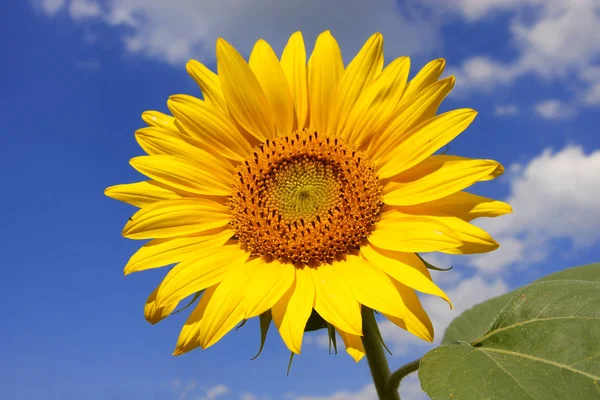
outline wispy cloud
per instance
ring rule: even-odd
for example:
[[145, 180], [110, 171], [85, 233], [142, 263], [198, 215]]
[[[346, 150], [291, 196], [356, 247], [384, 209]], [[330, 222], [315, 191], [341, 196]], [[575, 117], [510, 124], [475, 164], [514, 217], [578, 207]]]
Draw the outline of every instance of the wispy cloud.
[[328, 29], [340, 40], [343, 51], [347, 58], [374, 32], [379, 31], [388, 37], [395, 38], [386, 45], [386, 54], [395, 57], [402, 55], [428, 54], [440, 43], [438, 24], [422, 15], [421, 9], [410, 2], [399, 4], [393, 0], [381, 0], [375, 8], [370, 3], [359, 0], [338, 0], [299, 2], [294, 0], [241, 2], [236, 0], [211, 1], [207, 0], [179, 0], [176, 6], [168, 2], [128, 0], [102, 3], [98, 0], [43, 0], [41, 9], [51, 17], [64, 9], [74, 21], [95, 20], [123, 31], [123, 42], [127, 51], [148, 56], [174, 64], [180, 64], [191, 58], [210, 59], [214, 58], [214, 45], [218, 36], [224, 37], [247, 55], [256, 40], [263, 38], [271, 43], [276, 50], [281, 50], [290, 34], [301, 29], [308, 43], [312, 42], [321, 31]]
[[576, 111], [574, 107], [558, 99], [548, 99], [535, 104], [534, 109], [537, 115], [545, 119], [555, 120], [562, 119], [568, 119], [573, 117], [576, 115]]
[[173, 379], [169, 385], [172, 391], [178, 400], [216, 400], [231, 392], [230, 391], [229, 387], [223, 384], [219, 384], [211, 387], [207, 387], [201, 386], [197, 380], [192, 380], [185, 382], [180, 379]]
[[519, 110], [516, 105], [512, 104], [507, 105], [499, 106], [498, 105], [495, 109], [494, 114], [496, 116], [515, 116], [519, 114]]
[[330, 395], [316, 396], [295, 395], [291, 395], [287, 398], [290, 400], [377, 400], [377, 395], [374, 387], [371, 383], [357, 392], [345, 391], [338, 391]]

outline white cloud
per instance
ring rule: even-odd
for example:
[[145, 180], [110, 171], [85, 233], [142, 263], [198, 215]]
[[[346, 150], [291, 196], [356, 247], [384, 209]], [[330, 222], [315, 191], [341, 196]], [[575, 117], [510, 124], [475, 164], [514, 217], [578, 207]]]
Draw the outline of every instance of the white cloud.
[[574, 76], [576, 84], [583, 84], [583, 88], [579, 88], [571, 102], [573, 106], [595, 105], [600, 103], [600, 75], [586, 76], [587, 71], [594, 66], [600, 56], [600, 42], [596, 38], [600, 36], [600, 3], [596, 0], [462, 0], [445, 3], [445, 9], [457, 13], [469, 21], [474, 21], [486, 17], [493, 11], [505, 11], [511, 14], [508, 30], [512, 43], [518, 54], [513, 60], [499, 61], [486, 56], [476, 56], [466, 60], [454, 72], [457, 76], [457, 82], [461, 90], [486, 90], [508, 84], [526, 75], [535, 74], [547, 80], [571, 82]]
[[250, 393], [243, 393], [240, 398], [240, 400], [269, 400], [269, 397], [265, 395], [261, 396], [260, 397], [254, 394]]
[[498, 106], [496, 107], [494, 113], [495, 116], [514, 116], [519, 114], [519, 110], [516, 105], [512, 104], [508, 104], [510, 105]]
[[329, 348], [329, 338], [328, 333], [324, 330], [322, 330], [309, 335], [305, 334], [303, 341], [304, 344], [312, 345], [313, 344], [317, 346], [323, 348]]
[[373, 385], [369, 384], [357, 392], [341, 391], [336, 392], [330, 395], [322, 396], [314, 396], [292, 395], [290, 397], [291, 400], [377, 400], [377, 394], [375, 389]]
[[204, 395], [198, 398], [198, 400], [214, 400], [221, 397], [226, 394], [229, 393], [230, 389], [226, 386], [222, 384], [220, 384], [206, 390]]
[[406, 377], [401, 381], [399, 393], [401, 399], [414, 400], [427, 400], [430, 398], [422, 391], [421, 387], [417, 372], [411, 374]]
[[[282, 49], [290, 34], [301, 29], [308, 43], [313, 43], [319, 32], [330, 29], [340, 42], [346, 61], [373, 32], [380, 31], [387, 37], [386, 53], [393, 56], [421, 54], [431, 52], [440, 42], [436, 25], [422, 16], [419, 7], [409, 4], [398, 5], [395, 0], [381, 0], [376, 7], [361, 0], [310, 0], [303, 2], [291, 0], [274, 1], [270, 0], [258, 0], [251, 2], [236, 0], [222, 0], [217, 2], [208, 0], [180, 0], [173, 2], [134, 0], [117, 0], [105, 3], [100, 14], [99, 0], [72, 0], [71, 9], [76, 3], [79, 13], [70, 12], [72, 18], [93, 16], [111, 26], [126, 28], [123, 39], [127, 51], [146, 55], [175, 64], [180, 64], [191, 58], [210, 59], [214, 58], [214, 45], [217, 37], [223, 37], [247, 55], [257, 39], [262, 38], [270, 42], [278, 52]], [[92, 10], [92, 4], [97, 7]]]
[[508, 28], [515, 46], [519, 51], [519, 57], [506, 65], [516, 69], [514, 78], [526, 73], [535, 72], [548, 76], [562, 75], [569, 70], [577, 70], [589, 66], [600, 53], [600, 43], [595, 39], [600, 32], [600, 16], [598, 12], [600, 4], [597, 0], [462, 0], [446, 3], [446, 8], [457, 12], [467, 19], [477, 20], [484, 17], [492, 10], [508, 10], [512, 15]]
[[557, 99], [548, 99], [535, 104], [534, 109], [537, 115], [543, 118], [555, 120], [560, 119], [565, 119], [570, 118], [576, 115], [576, 110], [572, 106], [561, 101]]
[[586, 155], [581, 147], [572, 145], [554, 153], [548, 148], [524, 166], [515, 164], [508, 169], [513, 176], [510, 183], [510, 195], [506, 200], [514, 209], [513, 213], [499, 218], [483, 220], [477, 224], [492, 234], [501, 244], [499, 249], [490, 253], [472, 256], [469, 262], [484, 273], [494, 274], [507, 265], [518, 263], [525, 264], [544, 260], [551, 255], [552, 241], [562, 239], [568, 239], [575, 248], [594, 245], [600, 238], [600, 233], [597, 228], [600, 224], [600, 178], [600, 149]]
[[582, 71], [582, 78], [585, 83], [585, 88], [582, 96], [582, 100], [585, 104], [592, 105], [596, 105], [600, 104], [600, 66], [589, 66]]
[[446, 6], [452, 7], [463, 15], [463, 17], [469, 21], [475, 21], [487, 17], [493, 11], [505, 11], [528, 5], [542, 4], [546, 0], [456, 0], [452, 2], [448, 2]]
[[474, 89], [488, 91], [500, 85], [507, 84], [513, 81], [514, 79], [522, 74], [523, 70], [522, 66], [497, 62], [486, 56], [478, 56], [467, 59], [459, 68], [448, 68], [448, 75], [453, 75], [456, 77], [457, 87], [456, 93], [462, 93]]
[[74, 20], [78, 20], [88, 18], [93, 18], [101, 16], [101, 9], [98, 3], [93, 0], [71, 0], [69, 6], [69, 14]]
[[197, 380], [192, 380], [186, 383], [183, 382], [179, 379], [174, 379], [169, 382], [170, 388], [177, 397], [178, 400], [216, 400], [220, 398], [224, 395], [230, 392], [230, 390], [226, 385], [220, 384], [207, 388], [200, 388]]
[[33, 3], [38, 7], [38, 8], [48, 16], [52, 16], [56, 14], [65, 4], [66, 0], [40, 0]]

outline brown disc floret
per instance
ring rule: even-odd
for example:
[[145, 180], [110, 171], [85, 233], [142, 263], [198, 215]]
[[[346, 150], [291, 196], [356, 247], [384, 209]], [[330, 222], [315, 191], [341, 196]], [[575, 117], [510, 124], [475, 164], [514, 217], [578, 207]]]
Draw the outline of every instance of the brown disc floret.
[[357, 248], [367, 237], [376, 221], [382, 205], [381, 186], [374, 171], [364, 153], [355, 150], [337, 139], [322, 138], [316, 133], [302, 131], [289, 136], [267, 141], [256, 148], [252, 156], [243, 162], [238, 169], [230, 202], [232, 214], [231, 226], [237, 231], [236, 235], [240, 242], [252, 255], [269, 256], [284, 262], [318, 265], [344, 255]]

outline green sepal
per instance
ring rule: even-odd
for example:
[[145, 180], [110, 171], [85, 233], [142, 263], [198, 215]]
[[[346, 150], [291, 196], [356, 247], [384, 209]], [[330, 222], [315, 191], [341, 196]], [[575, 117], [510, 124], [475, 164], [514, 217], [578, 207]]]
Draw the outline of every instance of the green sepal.
[[417, 256], [424, 264], [428, 269], [445, 272], [450, 270], [453, 269], [453, 266], [450, 267], [445, 269], [443, 268], [437, 267], [431, 264], [425, 260], [418, 254], [415, 253]]
[[296, 353], [290, 352], [290, 356], [287, 369], [286, 376], [289, 376], [290, 371], [293, 359]]
[[328, 331], [329, 347], [329, 354], [331, 354], [331, 349], [333, 344], [334, 351], [334, 354], [337, 355], [337, 343], [336, 332], [334, 326], [330, 324], [327, 324]]
[[260, 327], [261, 336], [260, 339], [260, 346], [258, 352], [251, 360], [255, 360], [262, 352], [267, 335], [272, 319], [271, 309], [259, 315]]
[[363, 314], [362, 312], [363, 320], [363, 327], [369, 326], [376, 335], [378, 340], [389, 354], [393, 356], [392, 352], [389, 349], [385, 343], [383, 338], [381, 334], [376, 320], [373, 312], [368, 312], [365, 307]]
[[204, 289], [196, 293], [195, 293], [195, 294], [189, 303], [180, 309], [175, 311], [171, 312], [171, 316], [172, 315], [176, 314], [188, 308], [193, 304], [194, 304], [204, 291]]
[[245, 318], [235, 329], [236, 331], [240, 328], [244, 326], [247, 322], [247, 321]]
[[304, 332], [316, 331], [317, 330], [327, 328], [327, 324], [325, 320], [313, 309], [311, 314], [307, 322]]

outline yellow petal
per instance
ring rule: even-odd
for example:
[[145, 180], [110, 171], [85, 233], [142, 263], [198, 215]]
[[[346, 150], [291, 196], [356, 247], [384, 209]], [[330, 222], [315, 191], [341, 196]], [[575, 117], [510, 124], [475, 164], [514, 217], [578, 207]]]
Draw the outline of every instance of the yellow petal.
[[277, 303], [288, 290], [294, 281], [295, 275], [294, 271], [295, 267], [290, 264], [284, 264], [276, 260], [269, 262], [264, 262], [256, 268], [246, 283], [246, 292], [243, 304], [244, 304], [245, 320], [257, 316], [270, 309]]
[[156, 301], [156, 295], [158, 291], [158, 286], [150, 295], [146, 301], [144, 309], [144, 315], [146, 320], [153, 325], [159, 322], [171, 314], [178, 304], [178, 302], [174, 302], [166, 306], [162, 307], [158, 307]]
[[413, 206], [397, 207], [400, 212], [411, 214], [441, 216], [455, 216], [468, 222], [476, 218], [483, 217], [495, 217], [507, 214], [513, 211], [510, 205], [504, 202], [484, 197], [461, 191], [439, 199]]
[[347, 255], [345, 260], [333, 262], [333, 267], [341, 277], [342, 276], [355, 295], [358, 302], [372, 309], [399, 317], [401, 317], [405, 312], [400, 296], [387, 275], [379, 269], [375, 268], [367, 261], [357, 256]]
[[[441, 297], [451, 305], [449, 298], [436, 284], [432, 282], [431, 277], [425, 266], [414, 253], [404, 253], [377, 248], [371, 244], [361, 246], [361, 253], [370, 263], [398, 281], [411, 288], [421, 292]], [[398, 317], [402, 317], [402, 315], [395, 315], [384, 310], [379, 311]]]
[[257, 258], [247, 263], [243, 264], [231, 269], [216, 289], [210, 301], [205, 310], [204, 315], [200, 323], [200, 328], [198, 340], [202, 348], [205, 349], [213, 345], [240, 322], [244, 319], [243, 301], [245, 294], [245, 284], [255, 268], [264, 262], [261, 258]]
[[399, 319], [395, 317], [383, 314], [392, 322], [418, 337], [429, 342], [433, 342], [434, 336], [433, 326], [430, 319], [420, 303], [419, 299], [414, 290], [393, 279], [391, 279], [401, 296], [407, 308], [407, 312], [403, 318]]
[[308, 74], [306, 64], [306, 51], [302, 35], [299, 31], [292, 34], [282, 54], [280, 63], [287, 80], [291, 93], [295, 110], [296, 123], [295, 127], [300, 130], [308, 127], [309, 122], [308, 103]]
[[355, 361], [355, 362], [359, 362], [365, 355], [365, 350], [363, 346], [361, 336], [349, 334], [341, 330], [337, 329], [338, 334], [339, 334], [343, 341], [347, 352]]
[[341, 134], [351, 110], [366, 86], [370, 84], [381, 71], [383, 64], [383, 36], [379, 33], [375, 33], [367, 41], [359, 52], [346, 68], [332, 94], [327, 123], [327, 132], [330, 136], [337, 137]]
[[217, 228], [217, 229], [205, 232], [199, 235], [187, 237], [163, 239], [155, 239], [147, 243], [138, 250], [129, 260], [124, 269], [124, 274], [127, 275], [131, 273], [161, 267], [194, 258], [206, 251], [223, 246], [231, 237], [235, 235], [235, 231], [224, 228]]
[[445, 59], [437, 59], [431, 61], [424, 66], [408, 84], [405, 92], [403, 96], [402, 102], [408, 102], [414, 95], [438, 80], [442, 73], [445, 67]]
[[192, 137], [173, 133], [160, 128], [151, 127], [138, 130], [135, 134], [138, 144], [150, 155], [170, 155], [179, 156], [196, 160], [206, 161], [210, 164], [214, 164], [220, 168], [230, 173], [234, 173], [235, 169], [227, 159], [218, 155], [214, 155], [206, 150], [203, 143]]
[[157, 127], [161, 128], [177, 133], [179, 132], [177, 128], [174, 123], [176, 119], [173, 117], [158, 111], [146, 111], [142, 114], [142, 118], [150, 127]]
[[410, 67], [410, 59], [407, 57], [401, 57], [396, 59], [385, 68], [381, 73], [364, 91], [360, 96], [351, 111], [341, 136], [348, 143], [353, 143], [358, 146], [370, 139], [373, 132], [377, 131], [390, 116], [396, 107], [403, 93]]
[[308, 85], [309, 97], [310, 113], [312, 124], [317, 131], [324, 132], [327, 127], [327, 121], [330, 105], [330, 100], [334, 89], [343, 72], [344, 68], [341, 53], [338, 44], [329, 31], [325, 31], [318, 36], [311, 56], [308, 63], [309, 75], [309, 81]]
[[186, 65], [186, 69], [188, 73], [198, 84], [201, 90], [205, 100], [217, 108], [222, 112], [226, 114], [228, 113], [227, 104], [223, 95], [219, 78], [216, 74], [201, 63], [195, 60], [190, 60]]
[[293, 130], [294, 120], [294, 111], [292, 97], [286, 77], [277, 57], [270, 45], [262, 39], [257, 41], [251, 53], [249, 61], [249, 66], [254, 73], [270, 105], [273, 117], [279, 136], [286, 136], [291, 134]]
[[428, 202], [442, 198], [468, 187], [485, 177], [493, 173], [501, 165], [494, 160], [471, 159], [440, 155], [441, 156], [431, 156], [419, 164], [395, 177], [383, 189], [383, 202], [390, 205], [405, 206]]
[[330, 264], [323, 264], [312, 270], [316, 290], [315, 303], [315, 309], [323, 319], [346, 332], [358, 335], [362, 335], [362, 318], [360, 310], [360, 306], [353, 292], [344, 279]]
[[135, 183], [115, 185], [105, 189], [105, 195], [111, 198], [116, 199], [140, 208], [163, 200], [176, 199], [180, 198], [180, 195], [164, 187], [160, 183], [152, 181], [143, 181]]
[[223, 92], [231, 114], [241, 126], [259, 140], [273, 139], [276, 132], [272, 113], [267, 99], [256, 77], [242, 56], [228, 43], [220, 37], [217, 41], [217, 66]]
[[192, 312], [185, 323], [180, 333], [173, 355], [179, 355], [194, 349], [200, 346], [199, 338], [200, 323], [204, 315], [206, 308], [214, 293], [218, 285], [214, 285], [204, 291], [197, 305]]
[[468, 109], [458, 109], [440, 115], [426, 121], [413, 129], [396, 142], [395, 146], [387, 151], [381, 158], [378, 164], [377, 174], [380, 179], [384, 179], [398, 174], [416, 165], [431, 155], [452, 140], [468, 127], [474, 119], [477, 114], [476, 110]]
[[481, 178], [480, 181], [485, 181], [492, 180], [502, 175], [505, 171], [505, 170], [503, 166], [504, 165], [498, 164], [497, 168], [489, 175]]
[[167, 103], [168, 107], [176, 117], [177, 124], [192, 137], [205, 144], [206, 147], [213, 149], [223, 156], [233, 160], [240, 161], [244, 160], [251, 151], [252, 147], [234, 123], [229, 116], [203, 101], [187, 95], [176, 95], [170, 97]]
[[133, 215], [123, 230], [123, 236], [132, 239], [166, 238], [193, 234], [228, 225], [230, 218], [229, 207], [213, 201], [201, 198], [183, 198], [185, 199], [167, 200], [158, 202], [143, 208]]
[[300, 354], [301, 350], [305, 326], [311, 314], [315, 301], [315, 284], [312, 278], [312, 271], [307, 267], [300, 269], [295, 267], [295, 281], [285, 294], [281, 298], [272, 308], [272, 314], [273, 320], [278, 329], [283, 340], [289, 349], [296, 354]]
[[498, 248], [499, 244], [486, 232], [482, 229], [471, 224], [459, 218], [450, 216], [438, 217], [432, 216], [432, 218], [441, 222], [450, 228], [457, 234], [458, 238], [464, 244], [461, 246], [456, 248], [443, 250], [443, 252], [450, 254], [470, 254], [490, 252]]
[[180, 263], [170, 270], [164, 279], [159, 288], [156, 299], [158, 306], [164, 306], [174, 302], [178, 302], [190, 295], [211, 286], [220, 283], [228, 272], [240, 265], [244, 264], [249, 255], [246, 251], [240, 249], [238, 243], [215, 248], [198, 254], [196, 258], [187, 260]]
[[433, 219], [421, 216], [414, 216], [404, 215], [395, 211], [390, 211], [382, 213], [380, 221], [376, 224], [375, 231], [370, 234], [367, 241], [380, 248], [394, 251], [405, 252], [425, 252], [438, 251], [457, 247], [462, 245], [453, 231], [443, 224]]
[[[135, 136], [136, 140], [142, 149], [149, 155], [168, 154], [172, 154], [172, 150], [179, 150], [179, 145], [182, 141], [183, 134], [178, 132], [174, 132], [161, 128], [152, 126], [152, 127], [141, 128], [135, 132]], [[168, 143], [165, 147], [164, 142]], [[185, 142], [182, 146], [186, 146]]]
[[193, 159], [167, 155], [153, 155], [136, 157], [130, 160], [130, 164], [139, 172], [161, 183], [186, 192], [202, 195], [225, 196], [231, 194], [231, 182], [233, 178], [233, 172], [226, 169], [214, 161], [214, 157], [207, 157], [203, 159]]
[[[367, 152], [376, 163], [390, 149], [395, 147], [405, 134], [421, 123], [432, 117], [443, 100], [451, 90], [454, 84], [454, 77], [449, 77], [431, 85], [419, 93], [409, 102], [399, 105], [398, 109], [394, 111], [393, 116], [383, 127], [381, 131], [376, 133], [368, 146]], [[430, 110], [434, 110], [432, 115]]]

